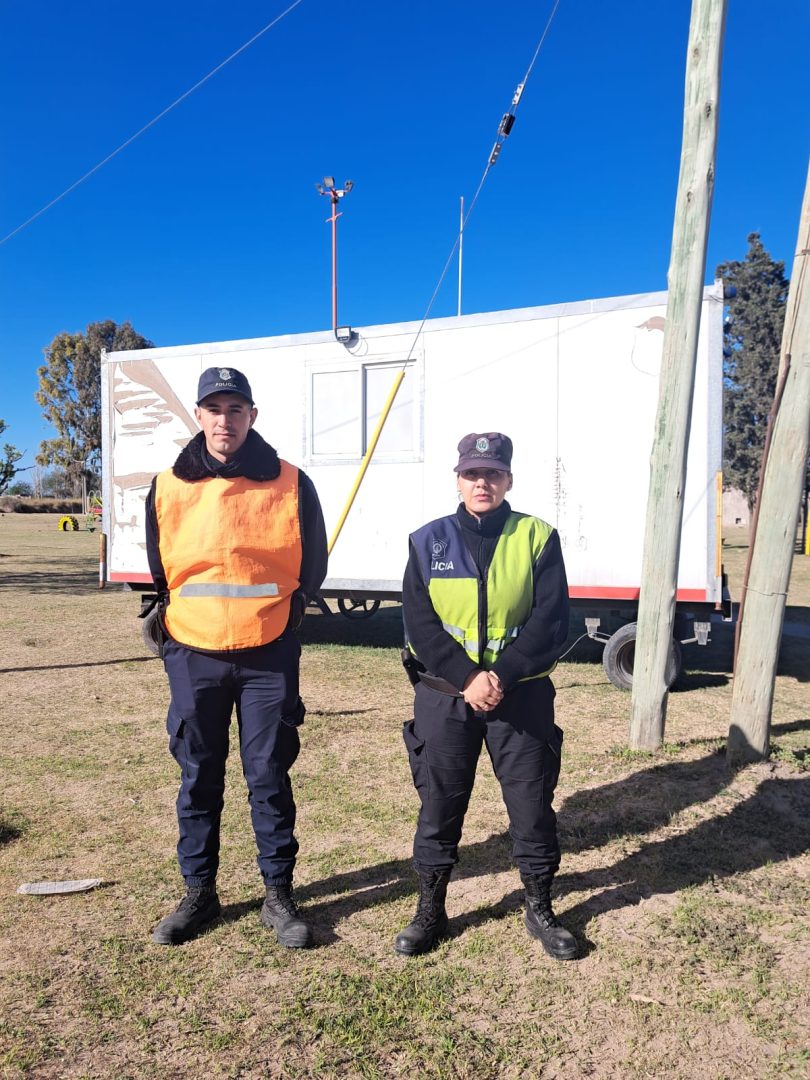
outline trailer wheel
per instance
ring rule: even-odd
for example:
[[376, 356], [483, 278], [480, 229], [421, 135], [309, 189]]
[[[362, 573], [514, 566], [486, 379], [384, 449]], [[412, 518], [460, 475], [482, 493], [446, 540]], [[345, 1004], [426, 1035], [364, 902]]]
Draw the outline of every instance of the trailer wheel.
[[339, 610], [345, 617], [352, 619], [364, 619], [369, 618], [375, 614], [379, 609], [381, 601], [378, 599], [354, 599], [338, 598], [337, 602]]
[[[634, 622], [620, 627], [609, 639], [604, 648], [602, 660], [605, 672], [610, 682], [619, 689], [632, 690], [633, 678], [635, 645], [638, 625]], [[665, 675], [667, 687], [671, 687], [680, 673], [682, 664], [682, 652], [680, 642], [673, 638], [671, 643]]]
[[143, 641], [148, 651], [156, 656], [160, 656], [160, 630], [158, 622], [158, 610], [156, 606], [142, 620], [141, 628]]

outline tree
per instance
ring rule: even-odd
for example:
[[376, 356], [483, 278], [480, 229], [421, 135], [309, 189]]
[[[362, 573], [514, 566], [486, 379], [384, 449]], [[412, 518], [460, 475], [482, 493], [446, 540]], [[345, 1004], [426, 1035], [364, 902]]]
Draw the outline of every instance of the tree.
[[33, 489], [31, 484], [25, 481], [17, 481], [8, 488], [7, 494], [20, 497], [29, 497], [33, 495]]
[[[17, 462], [23, 457], [23, 453], [11, 444], [7, 443], [3, 446], [2, 457], [0, 460], [0, 494], [4, 493], [18, 472], [23, 471], [16, 467]], [[4, 420], [0, 419], [0, 437], [5, 431], [7, 426]]]
[[783, 262], [774, 261], [762, 245], [758, 232], [748, 235], [749, 249], [744, 260], [727, 262], [718, 266], [717, 273], [727, 287], [733, 286], [737, 294], [728, 299], [725, 329], [724, 400], [724, 484], [743, 491], [751, 510], [755, 502], [768, 416], [774, 396], [788, 288]]
[[86, 468], [98, 470], [100, 463], [101, 433], [101, 403], [100, 364], [102, 351], [132, 350], [152, 347], [152, 343], [135, 331], [129, 322], [118, 325], [112, 319], [89, 324], [85, 333], [59, 333], [45, 350], [45, 364], [37, 370], [40, 388], [34, 398], [43, 408], [43, 414], [58, 432], [57, 438], [42, 441], [37, 460], [41, 465], [57, 465], [75, 479]]
[[74, 481], [64, 468], [51, 468], [40, 477], [40, 494], [45, 497], [58, 498], [74, 498], [76, 494]]

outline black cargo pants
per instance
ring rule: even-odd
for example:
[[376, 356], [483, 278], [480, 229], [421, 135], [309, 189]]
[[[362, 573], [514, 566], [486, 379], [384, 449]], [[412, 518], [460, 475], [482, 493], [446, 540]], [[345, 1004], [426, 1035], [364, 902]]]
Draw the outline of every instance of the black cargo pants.
[[554, 723], [554, 689], [549, 677], [521, 683], [490, 713], [476, 713], [460, 698], [438, 692], [419, 682], [415, 688], [414, 719], [403, 727], [414, 783], [421, 801], [414, 844], [414, 862], [421, 867], [450, 867], [458, 860], [458, 849], [482, 744], [486, 746], [507, 807], [515, 861], [521, 873], [551, 878], [561, 862], [552, 797], [559, 777], [563, 732]]
[[166, 641], [163, 657], [172, 695], [167, 720], [170, 750], [181, 769], [181, 781], [176, 804], [179, 832], [177, 854], [181, 872], [188, 886], [212, 884], [219, 865], [220, 829], [231, 718], [235, 706], [243, 771], [248, 788], [252, 822], [258, 850], [257, 863], [266, 884], [277, 884], [291, 879], [298, 847], [294, 834], [296, 810], [288, 772], [301, 749], [297, 727], [303, 720], [305, 711], [299, 695], [300, 642], [292, 633], [262, 647], [217, 654], [199, 653], [172, 640]]

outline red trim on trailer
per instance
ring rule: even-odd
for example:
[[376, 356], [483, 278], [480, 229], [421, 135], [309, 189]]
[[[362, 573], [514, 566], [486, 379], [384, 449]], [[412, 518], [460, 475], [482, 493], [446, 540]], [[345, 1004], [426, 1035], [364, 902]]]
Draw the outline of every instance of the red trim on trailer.
[[[620, 587], [576, 586], [569, 586], [569, 597], [576, 599], [594, 599], [639, 600], [640, 588], [632, 586]], [[705, 589], [678, 589], [676, 595], [676, 601], [707, 603], [710, 599]]]
[[[638, 586], [610, 587], [588, 586], [569, 586], [569, 594], [571, 598], [578, 599], [627, 600], [638, 601], [640, 590]], [[118, 572], [109, 573], [108, 580], [112, 582], [129, 582], [139, 584], [152, 584], [153, 580], [150, 574]], [[707, 590], [695, 589], [679, 589], [676, 594], [676, 600], [682, 602], [709, 602], [711, 598], [707, 594]]]

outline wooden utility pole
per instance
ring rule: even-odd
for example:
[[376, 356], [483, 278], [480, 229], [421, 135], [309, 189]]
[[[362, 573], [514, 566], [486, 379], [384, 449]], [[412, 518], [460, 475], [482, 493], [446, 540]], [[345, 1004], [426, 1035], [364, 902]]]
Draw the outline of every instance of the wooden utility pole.
[[668, 690], [665, 673], [673, 633], [687, 452], [695, 374], [697, 345], [704, 284], [706, 249], [714, 183], [721, 60], [727, 0], [693, 0], [687, 55], [682, 149], [668, 280], [668, 299], [646, 521], [631, 710], [630, 747], [645, 750], [657, 749], [662, 744]]
[[740, 633], [732, 695], [731, 716], [727, 750], [729, 764], [734, 767], [768, 756], [771, 712], [780, 642], [810, 440], [810, 286], [807, 281], [810, 252], [810, 169], [808, 172], [785, 318], [769, 452], [763, 466], [763, 482], [751, 560], [744, 615]]

